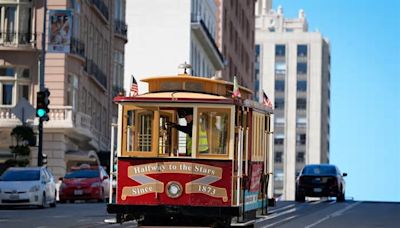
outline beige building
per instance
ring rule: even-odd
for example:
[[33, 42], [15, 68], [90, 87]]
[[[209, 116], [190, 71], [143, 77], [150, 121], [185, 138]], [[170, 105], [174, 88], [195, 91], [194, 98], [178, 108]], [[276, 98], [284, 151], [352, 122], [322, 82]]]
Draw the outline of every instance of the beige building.
[[295, 181], [296, 173], [300, 171], [305, 164], [316, 163], [329, 163], [330, 93], [330, 44], [319, 32], [309, 32], [306, 18], [303, 11], [299, 11], [298, 18], [288, 19], [284, 17], [282, 6], [276, 11], [271, 9], [271, 0], [257, 1], [256, 10], [256, 76], [261, 88], [258, 96], [262, 98], [262, 89], [266, 92], [270, 99], [275, 102], [274, 109], [274, 196], [289, 200], [294, 200], [295, 192]]
[[[124, 48], [127, 41], [127, 27], [125, 23], [125, 0], [103, 0], [95, 1], [73, 0], [47, 0], [48, 10], [70, 10], [72, 14], [70, 47], [66, 53], [57, 53], [47, 52], [45, 62], [45, 86], [50, 92], [50, 104], [49, 121], [44, 123], [43, 153], [48, 155], [48, 166], [56, 176], [63, 176], [69, 167], [90, 156], [96, 157], [101, 152], [107, 153], [110, 149], [110, 125], [116, 114], [116, 107], [112, 102], [112, 97], [123, 90]], [[41, 42], [43, 37], [44, 1], [37, 1], [17, 0], [12, 2], [0, 0], [1, 23], [0, 34], [0, 164], [12, 156], [8, 147], [14, 143], [10, 135], [12, 128], [22, 124], [11, 111], [24, 97], [32, 106], [36, 107], [36, 93], [39, 89], [39, 57], [42, 49]], [[30, 165], [37, 166], [37, 147], [31, 147]], [[33, 116], [27, 119], [27, 123], [37, 129], [38, 119]], [[48, 19], [46, 33], [52, 31]]]

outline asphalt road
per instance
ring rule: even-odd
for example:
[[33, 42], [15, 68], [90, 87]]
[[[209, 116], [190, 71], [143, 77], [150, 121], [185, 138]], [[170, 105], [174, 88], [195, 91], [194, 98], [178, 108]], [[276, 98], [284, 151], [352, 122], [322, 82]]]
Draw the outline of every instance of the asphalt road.
[[259, 220], [255, 227], [266, 227], [293, 228], [297, 227], [312, 228], [331, 228], [344, 228], [348, 227], [355, 228], [370, 228], [382, 227], [393, 228], [400, 227], [400, 203], [378, 202], [368, 202], [347, 200], [346, 202], [338, 203], [333, 200], [323, 200], [319, 201], [309, 201], [304, 203], [286, 202], [285, 203], [281, 202], [277, 207], [271, 210], [269, 215]]
[[126, 223], [122, 226], [118, 224], [111, 225], [104, 222], [105, 219], [113, 218], [114, 216], [108, 214], [106, 210], [106, 203], [78, 203], [80, 202], [72, 204], [57, 204], [57, 208], [47, 208], [43, 209], [31, 208], [4, 208], [0, 209], [0, 227], [20, 228], [42, 228], [55, 227], [59, 228], [76, 227], [81, 228], [102, 227], [136, 227], [136, 223], [132, 222]]
[[[349, 227], [353, 228], [400, 227], [400, 203], [371, 202], [355, 201], [348, 201], [341, 203], [337, 203], [333, 200], [319, 200], [299, 203], [289, 201], [283, 202], [278, 202], [277, 207], [270, 208], [268, 216], [260, 216], [254, 227], [268, 227], [291, 228], [303, 227], [308, 228], [318, 227], [336, 228]], [[121, 224], [108, 224], [104, 222], [107, 219], [112, 219], [115, 217], [106, 213], [106, 203], [78, 203], [72, 204], [57, 204], [57, 208], [47, 208], [43, 209], [31, 208], [0, 208], [0, 227], [12, 228], [17, 227], [25, 228], [70, 227], [86, 228], [97, 227], [137, 227], [136, 221], [132, 221]]]

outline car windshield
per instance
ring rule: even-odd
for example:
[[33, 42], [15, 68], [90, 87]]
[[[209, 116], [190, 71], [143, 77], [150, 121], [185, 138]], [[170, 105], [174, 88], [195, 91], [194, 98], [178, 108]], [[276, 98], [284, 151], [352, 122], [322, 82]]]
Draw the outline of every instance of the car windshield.
[[74, 171], [67, 174], [65, 176], [66, 179], [79, 178], [95, 178], [100, 176], [99, 171], [97, 170], [77, 170], [79, 171]]
[[38, 170], [9, 170], [5, 172], [0, 178], [1, 181], [33, 181], [40, 180], [40, 171]]
[[302, 172], [303, 175], [336, 175], [336, 168], [333, 166], [305, 166]]

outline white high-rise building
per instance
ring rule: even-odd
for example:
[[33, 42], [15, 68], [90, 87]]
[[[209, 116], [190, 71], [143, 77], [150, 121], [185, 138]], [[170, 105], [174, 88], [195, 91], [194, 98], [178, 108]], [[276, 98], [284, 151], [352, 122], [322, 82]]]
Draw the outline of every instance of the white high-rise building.
[[305, 164], [316, 163], [329, 163], [330, 98], [330, 46], [328, 40], [323, 37], [320, 32], [309, 32], [306, 18], [303, 11], [299, 11], [298, 18], [288, 19], [284, 17], [282, 7], [278, 7], [277, 11], [271, 10], [271, 1], [264, 0], [256, 2], [256, 79], [261, 86], [258, 96], [262, 98], [262, 90], [266, 92], [270, 100], [274, 102], [275, 113], [274, 118], [274, 196], [289, 200], [294, 200], [295, 194], [295, 180], [296, 174]]
[[[217, 34], [217, 11], [218, 9], [214, 0], [150, 0], [137, 0], [133, 1], [127, 1], [127, 20], [129, 28], [128, 33], [130, 40], [126, 47], [125, 88], [129, 90], [131, 79], [131, 75], [134, 75], [137, 81], [145, 77], [160, 75], [173, 75], [184, 72], [177, 68], [179, 64], [186, 62], [192, 64], [191, 74], [195, 75], [211, 77], [218, 71], [222, 70], [223, 66], [223, 58], [215, 42]], [[143, 83], [139, 83], [139, 93], [147, 92], [147, 86]]]

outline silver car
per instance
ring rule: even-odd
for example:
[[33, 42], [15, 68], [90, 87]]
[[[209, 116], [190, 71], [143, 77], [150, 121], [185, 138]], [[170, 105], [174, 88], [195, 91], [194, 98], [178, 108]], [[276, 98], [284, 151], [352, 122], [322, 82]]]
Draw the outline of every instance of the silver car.
[[56, 206], [56, 186], [54, 177], [48, 169], [44, 167], [13, 167], [6, 170], [0, 177], [0, 205], [4, 206], [8, 205], [17, 206], [38, 206], [39, 208], [43, 208], [47, 206], [54, 207]]

